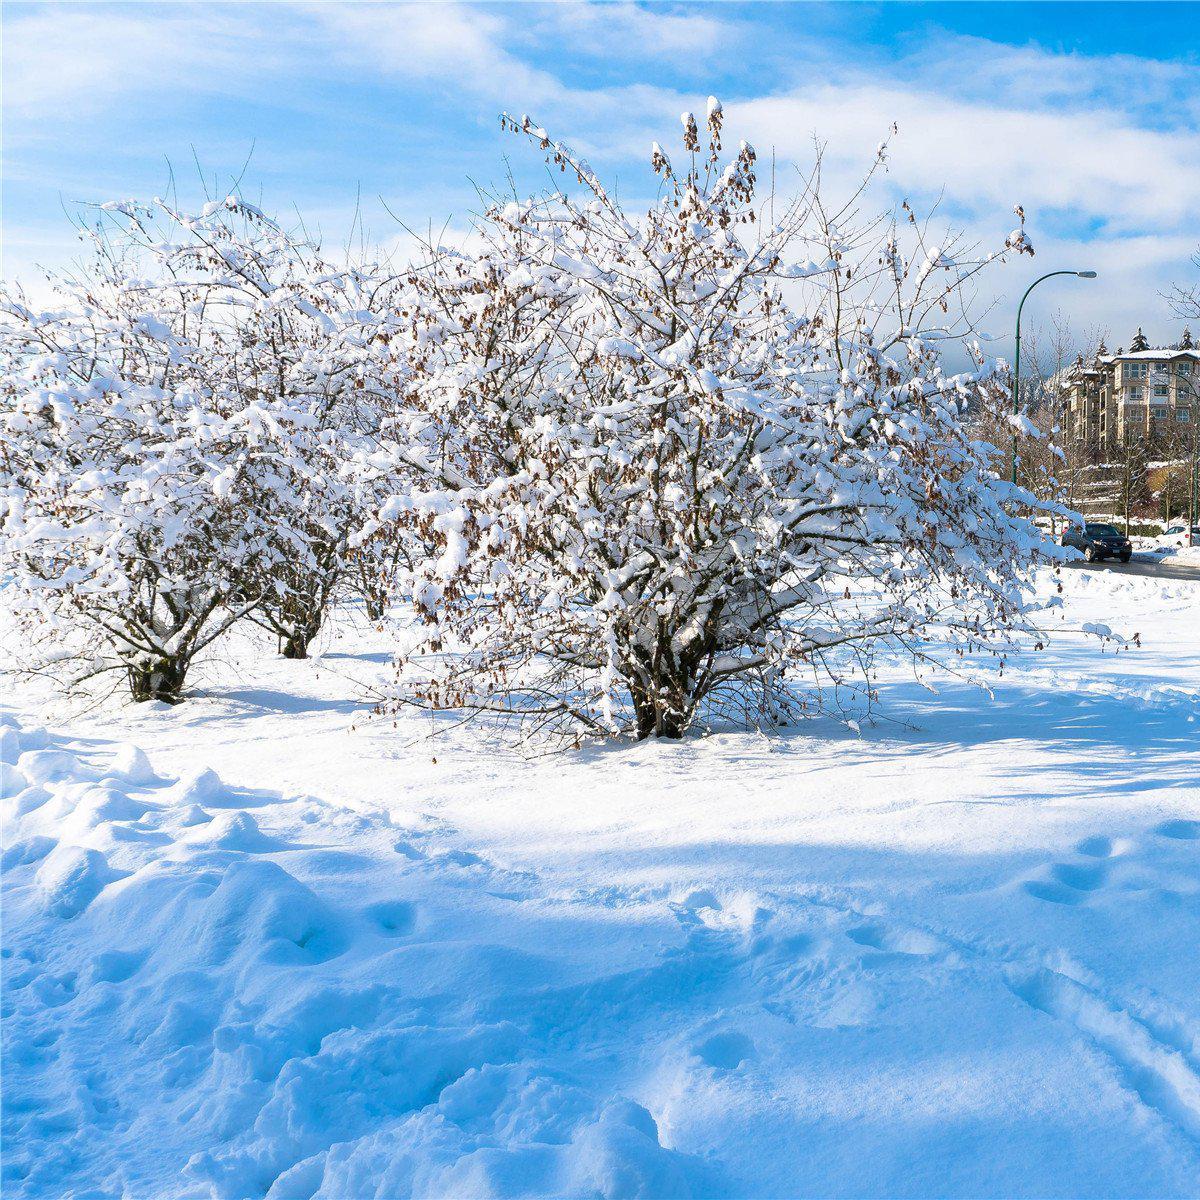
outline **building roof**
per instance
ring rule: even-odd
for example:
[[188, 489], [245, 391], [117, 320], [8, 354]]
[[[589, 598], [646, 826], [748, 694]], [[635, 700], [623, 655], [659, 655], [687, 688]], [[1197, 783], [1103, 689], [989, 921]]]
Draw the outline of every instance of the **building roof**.
[[1185, 330], [1184, 337], [1185, 346], [1151, 348], [1109, 353], [1102, 340], [1099, 352], [1088, 361], [1084, 361], [1082, 356], [1054, 376], [1051, 382], [1061, 389], [1069, 387], [1074, 383], [1102, 378], [1106, 369], [1124, 362], [1144, 361], [1148, 362], [1187, 359], [1200, 363], [1200, 347], [1185, 344], [1191, 342], [1191, 334]]
[[1101, 356], [1099, 361], [1106, 363], [1113, 363], [1123, 361], [1130, 361], [1180, 358], [1185, 357], [1200, 361], [1200, 349], [1193, 348], [1185, 349], [1158, 348], [1139, 351], [1132, 351]]

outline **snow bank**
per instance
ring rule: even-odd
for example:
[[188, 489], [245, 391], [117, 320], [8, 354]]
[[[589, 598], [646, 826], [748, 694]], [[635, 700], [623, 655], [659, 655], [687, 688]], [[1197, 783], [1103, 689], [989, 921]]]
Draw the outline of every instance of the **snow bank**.
[[57, 1196], [80, 1189], [116, 1194], [306, 1197], [472, 1195], [688, 1196], [710, 1172], [700, 1161], [665, 1148], [651, 1113], [634, 1101], [590, 1088], [545, 1055], [552, 1031], [528, 1007], [562, 968], [516, 946], [495, 945], [483, 937], [509, 899], [463, 902], [460, 876], [466, 867], [495, 882], [483, 859], [463, 851], [397, 851], [423, 839], [422, 830], [399, 831], [385, 818], [359, 829], [356, 844], [383, 846], [383, 862], [322, 845], [319, 805], [256, 794], [254, 811], [318, 836], [304, 843], [264, 831], [253, 811], [228, 809], [232, 793], [210, 769], [173, 782], [159, 777], [143, 753], [121, 745], [69, 751], [59, 739], [4, 718], [4, 748], [12, 763], [4, 870], [6, 919], [5, 1183], [10, 1195]]
[[[304, 1198], [436, 1196], [1200, 1195], [1200, 999], [1194, 950], [1200, 919], [1200, 650], [1196, 583], [1070, 570], [1052, 648], [991, 676], [994, 698], [950, 680], [931, 695], [899, 672], [878, 680], [890, 720], [858, 731], [818, 721], [771, 741], [728, 732], [674, 746], [612, 748], [527, 763], [471, 740], [413, 741], [428, 727], [346, 729], [360, 717], [348, 669], [388, 671], [376, 635], [343, 627], [312, 663], [281, 662], [248, 642], [208, 694], [174, 710], [123, 709], [41, 729], [28, 688], [0, 716], [3, 810], [4, 1194]], [[1100, 623], [1139, 646], [1072, 634]]]

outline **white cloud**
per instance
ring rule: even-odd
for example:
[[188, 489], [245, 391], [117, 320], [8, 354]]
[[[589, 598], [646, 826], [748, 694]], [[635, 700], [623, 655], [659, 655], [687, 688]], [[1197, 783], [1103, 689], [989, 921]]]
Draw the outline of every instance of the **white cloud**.
[[123, 98], [154, 90], [251, 91], [279, 61], [276, 46], [244, 12], [226, 5], [152, 7], [59, 4], [13, 9], [4, 15], [4, 107], [6, 116], [35, 119], [50, 115], [68, 115], [77, 120], [94, 115]]
[[1180, 331], [1161, 294], [1188, 272], [1188, 257], [1200, 239], [1200, 137], [1196, 125], [1200, 91], [1184, 66], [1117, 55], [1091, 59], [1025, 47], [1016, 49], [975, 39], [933, 39], [891, 70], [843, 69], [774, 94], [727, 104], [729, 127], [766, 150], [805, 165], [811, 160], [814, 133], [827, 143], [825, 178], [844, 189], [855, 181], [893, 119], [901, 126], [890, 155], [890, 188], [927, 206], [944, 195], [943, 210], [971, 236], [991, 245], [1007, 226], [1012, 203], [1024, 204], [1038, 258], [1011, 265], [991, 277], [993, 308], [986, 322], [1006, 340], [1016, 297], [1036, 275], [1058, 267], [1097, 269], [1101, 277], [1093, 284], [1057, 281], [1038, 292], [1030, 317], [1062, 308], [1078, 326], [1110, 330], [1112, 343], [1126, 342], [1139, 322], [1150, 336], [1169, 341]]
[[[480, 150], [479, 119], [502, 108], [530, 113], [638, 195], [653, 186], [643, 167], [651, 140], [674, 137], [679, 109], [702, 105], [713, 72], [739, 80], [738, 96], [725, 95], [728, 135], [754, 141], [764, 162], [773, 147], [782, 166], [811, 161], [813, 133], [827, 143], [826, 177], [834, 189], [851, 185], [894, 119], [902, 129], [893, 149], [888, 188], [926, 205], [945, 192], [944, 210], [960, 227], [991, 245], [1009, 229], [1013, 202], [1025, 204], [1038, 256], [1033, 270], [1082, 261], [1103, 273], [1096, 285], [1070, 292], [1069, 304], [1124, 339], [1123, 326], [1161, 309], [1158, 293], [1189, 270], [1188, 255], [1200, 237], [1200, 92], [1193, 67], [1118, 54], [1090, 57], [928, 31], [906, 56], [838, 43], [834, 34], [771, 40], [770, 23], [750, 21], [741, 10], [628, 4], [472, 6], [450, 3], [9, 7], [5, 10], [4, 101], [9, 145], [61, 143], [112, 106], [170, 111], [173, 96], [222, 94], [260, 101], [329, 123], [333, 106], [346, 105], [348, 136], [362, 139], [385, 107], [388, 121], [426, 120], [425, 100], [462, 97], [460, 128], [444, 130], [447, 145], [474, 129], [454, 154], [413, 164], [411, 196], [457, 193], [456, 212], [475, 206], [466, 179], [438, 177], [438, 170], [493, 177], [509, 148], [497, 134], [493, 150]], [[278, 180], [305, 181], [314, 163], [295, 138], [259, 150], [277, 165]], [[399, 196], [408, 219], [438, 223], [445, 213], [425, 212]], [[30, 163], [15, 155], [9, 179], [31, 178]], [[1027, 274], [1023, 266], [998, 277], [1011, 292]], [[358, 88], [371, 89], [366, 108], [354, 109]], [[187, 138], [211, 143], [214, 131], [188, 131]]]
[[344, 69], [370, 70], [385, 78], [431, 83], [465, 92], [534, 103], [562, 97], [566, 90], [552, 74], [526, 64], [505, 48], [506, 21], [493, 10], [450, 3], [394, 5], [377, 4], [305, 5], [302, 10], [319, 27], [320, 35]]
[[730, 123], [760, 146], [771, 146], [787, 158], [805, 162], [811, 156], [813, 134], [827, 142], [830, 164], [844, 169], [854, 162], [867, 161], [893, 119], [899, 123], [901, 134], [892, 144], [892, 173], [901, 184], [926, 197], [944, 190], [956, 205], [990, 205], [1005, 211], [1018, 201], [1031, 210], [1052, 208], [1102, 222], [1110, 232], [1133, 232], [1161, 224], [1173, 228], [1200, 209], [1200, 146], [1194, 134], [1140, 128], [1118, 113], [1090, 110], [1035, 111], [955, 98], [916, 87], [893, 84], [825, 84], [787, 94], [728, 105]]
[[729, 50], [739, 38], [737, 27], [729, 21], [719, 20], [711, 15], [712, 11], [700, 12], [696, 8], [678, 9], [660, 5], [650, 8], [631, 3], [559, 3], [546, 6], [532, 4], [525, 10], [535, 14], [532, 22], [516, 22], [535, 38], [550, 36], [569, 39], [567, 45], [572, 52], [593, 57], [616, 57], [617, 61], [655, 59], [661, 67], [665, 58], [678, 65], [706, 60], [719, 51]]

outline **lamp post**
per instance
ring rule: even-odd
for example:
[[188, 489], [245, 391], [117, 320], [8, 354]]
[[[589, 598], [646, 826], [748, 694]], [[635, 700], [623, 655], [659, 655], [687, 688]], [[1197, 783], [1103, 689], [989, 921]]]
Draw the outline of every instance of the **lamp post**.
[[1200, 457], [1196, 419], [1197, 413], [1193, 409], [1193, 417], [1190, 428], [1191, 435], [1190, 458], [1190, 491], [1188, 511], [1189, 512], [1187, 538], [1187, 545], [1193, 549], [1196, 544], [1194, 533], [1197, 523], [1200, 523], [1200, 473], [1197, 468]]
[[[1020, 347], [1021, 342], [1020, 323], [1023, 306], [1031, 291], [1040, 283], [1049, 278], [1062, 275], [1070, 275], [1080, 278], [1093, 279], [1098, 274], [1094, 271], [1082, 271], [1058, 270], [1044, 275], [1033, 281], [1026, 290], [1017, 309], [1014, 368], [1012, 391], [1012, 411], [1014, 419], [1019, 412]], [[1012, 439], [1011, 466], [1011, 481], [1015, 485], [1017, 481], [1017, 435], [1014, 420], [1014, 429]]]
[[[1197, 423], [1200, 418], [1200, 390], [1190, 377], [1185, 386], [1177, 374], [1176, 379], [1176, 408], [1178, 412], [1179, 398], [1181, 390], [1188, 395], [1190, 444], [1189, 449], [1189, 472], [1188, 525], [1185, 543], [1191, 548], [1197, 544], [1192, 532], [1200, 518], [1200, 436]], [[1166, 515], [1169, 525], [1170, 517], [1169, 511]]]
[[1200, 454], [1198, 446], [1197, 419], [1200, 413], [1194, 408], [1190, 427], [1191, 431], [1190, 463], [1191, 471], [1191, 493], [1189, 507], [1189, 524], [1187, 536], [1188, 547], [1194, 548], [1196, 544], [1194, 533], [1197, 523], [1200, 523], [1200, 473], [1197, 468], [1200, 463]]

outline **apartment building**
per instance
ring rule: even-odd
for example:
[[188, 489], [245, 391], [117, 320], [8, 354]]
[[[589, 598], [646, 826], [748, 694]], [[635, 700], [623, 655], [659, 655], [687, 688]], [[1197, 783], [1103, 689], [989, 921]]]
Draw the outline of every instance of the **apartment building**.
[[1060, 387], [1063, 429], [1067, 441], [1081, 441], [1100, 452], [1137, 435], [1158, 443], [1200, 421], [1200, 349], [1195, 348], [1190, 331], [1185, 331], [1180, 343], [1172, 347], [1151, 348], [1139, 328], [1129, 350], [1109, 353], [1103, 342], [1090, 365], [1080, 357], [1063, 375]]

